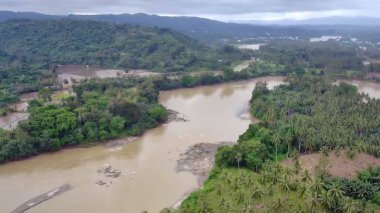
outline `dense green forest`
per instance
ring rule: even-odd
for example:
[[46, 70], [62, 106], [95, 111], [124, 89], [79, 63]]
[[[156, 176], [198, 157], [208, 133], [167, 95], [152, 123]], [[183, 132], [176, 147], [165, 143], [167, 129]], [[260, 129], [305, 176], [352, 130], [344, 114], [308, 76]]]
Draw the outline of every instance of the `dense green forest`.
[[[43, 152], [56, 151], [63, 147], [81, 144], [94, 141], [98, 141], [125, 136], [142, 134], [145, 129], [154, 127], [165, 120], [167, 114], [165, 109], [157, 103], [158, 91], [200, 86], [245, 79], [263, 74], [249, 71], [234, 72], [230, 69], [225, 69], [222, 75], [216, 75], [206, 72], [200, 75], [184, 75], [177, 78], [170, 78], [163, 76], [144, 78], [131, 78], [99, 79], [86, 80], [74, 86], [75, 96], [64, 97], [56, 103], [52, 103], [52, 89], [45, 88], [39, 91], [40, 99], [29, 101], [30, 118], [26, 121], [22, 121], [16, 130], [10, 131], [0, 130], [0, 162], [23, 158]], [[271, 74], [276, 75], [276, 71]]]
[[56, 20], [35, 21], [31, 20], [13, 20], [0, 23], [0, 89], [1, 93], [0, 108], [7, 104], [17, 101], [17, 96], [21, 93], [36, 91], [46, 86], [55, 86], [55, 66], [61, 64], [79, 64], [105, 68], [140, 69], [146, 69], [159, 72], [171, 72], [176, 71], [183, 72], [191, 70], [217, 70], [227, 66], [234, 62], [248, 57], [248, 54], [229, 46], [225, 46], [217, 48], [209, 48], [186, 36], [168, 29], [150, 28], [132, 25], [64, 19]]
[[358, 49], [351, 45], [345, 45], [336, 41], [320, 42], [296, 41], [275, 41], [265, 45], [261, 46], [258, 55], [262, 60], [276, 64], [280, 64], [289, 67], [296, 67], [313, 68], [317, 70], [329, 73], [333, 75], [341, 74], [341, 75], [346, 77], [347, 71], [353, 71], [358, 77], [364, 69], [362, 61], [363, 63], [363, 57]]
[[[343, 83], [339, 85], [334, 85], [323, 77], [313, 75], [295, 76], [288, 77], [288, 84], [280, 86], [271, 91], [267, 89], [265, 83], [257, 85], [252, 94], [251, 105], [252, 114], [262, 121], [257, 124], [252, 124], [245, 133], [239, 137], [238, 144], [231, 147], [223, 146], [219, 149], [215, 159], [216, 164], [207, 181], [204, 188], [193, 193], [184, 201], [179, 211], [184, 212], [322, 212], [371, 212], [380, 209], [376, 204], [380, 204], [379, 173], [379, 169], [372, 169], [360, 173], [357, 179], [351, 180], [331, 178], [325, 169], [326, 161], [330, 150], [346, 150], [346, 154], [351, 158], [355, 158], [356, 153], [363, 152], [379, 157], [380, 151], [380, 125], [380, 101], [358, 93], [356, 87]], [[321, 152], [320, 169], [314, 177], [301, 166], [299, 161], [300, 153], [313, 152]], [[293, 159], [293, 167], [284, 167], [277, 162], [287, 157]]]
[[158, 104], [158, 91], [150, 79], [129, 79], [97, 80], [86, 81], [74, 88], [76, 95], [63, 99], [61, 105], [54, 105], [48, 102], [49, 98], [42, 100], [32, 100], [29, 105], [30, 116], [28, 120], [21, 122], [15, 130], [10, 131], [0, 130], [0, 162], [19, 159], [34, 155], [40, 152], [55, 151], [63, 147], [81, 144], [94, 141], [102, 141], [107, 139], [125, 136], [141, 135], [145, 129], [154, 127], [166, 120], [167, 113], [164, 107]]

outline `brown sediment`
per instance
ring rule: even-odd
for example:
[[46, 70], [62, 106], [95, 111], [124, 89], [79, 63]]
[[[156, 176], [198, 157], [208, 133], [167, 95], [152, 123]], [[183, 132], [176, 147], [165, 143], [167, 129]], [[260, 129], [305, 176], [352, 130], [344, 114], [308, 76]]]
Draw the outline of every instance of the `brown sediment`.
[[24, 212], [29, 209], [56, 196], [60, 195], [66, 192], [71, 189], [71, 186], [67, 184], [64, 184], [64, 185], [38, 196], [33, 198], [26, 202], [22, 204], [11, 212], [12, 213], [20, 213]]
[[[368, 169], [370, 167], [375, 167], [380, 166], [380, 159], [374, 157], [364, 153], [357, 154], [353, 159], [348, 158], [344, 150], [342, 150], [338, 157], [335, 152], [330, 152], [328, 157], [327, 172], [330, 176], [343, 178], [352, 179], [356, 177], [358, 172]], [[321, 158], [321, 153], [313, 153], [311, 154], [305, 154], [300, 156], [300, 161], [302, 168], [308, 170], [310, 173], [315, 175], [319, 163]], [[291, 159], [288, 159], [283, 162], [283, 165], [290, 166], [293, 164]]]

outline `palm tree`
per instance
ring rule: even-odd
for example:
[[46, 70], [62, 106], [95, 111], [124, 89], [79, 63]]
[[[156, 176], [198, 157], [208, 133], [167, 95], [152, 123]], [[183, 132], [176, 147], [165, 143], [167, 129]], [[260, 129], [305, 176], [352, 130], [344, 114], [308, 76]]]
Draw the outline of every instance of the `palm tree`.
[[230, 184], [231, 183], [231, 179], [228, 172], [224, 171], [222, 175], [222, 179], [224, 179], [225, 184]]
[[319, 200], [317, 196], [313, 195], [309, 198], [308, 202], [309, 200], [310, 208], [310, 213], [314, 213], [315, 212], [315, 208], [318, 206], [319, 202]]
[[294, 170], [295, 174], [299, 174], [301, 170], [301, 165], [299, 159], [296, 159], [294, 162]]
[[289, 193], [291, 189], [290, 184], [288, 179], [280, 179], [279, 184], [279, 188], [282, 192], [286, 192], [287, 196], [287, 198], [289, 197]]
[[302, 198], [306, 195], [308, 191], [307, 192], [307, 187], [304, 185], [300, 185], [298, 188], [297, 192], [297, 196], [300, 198]]
[[350, 198], [346, 198], [348, 199], [345, 199], [343, 207], [342, 206], [342, 211], [346, 213], [351, 213], [358, 212], [357, 203], [352, 200], [354, 199]]
[[289, 179], [291, 176], [293, 172], [290, 168], [286, 167], [283, 171], [283, 176], [285, 179]]
[[250, 198], [253, 199], [261, 200], [264, 195], [264, 194], [263, 190], [256, 186], [254, 187], [253, 188], [250, 194]]
[[328, 192], [327, 191], [323, 191], [320, 196], [318, 200], [319, 200], [320, 205], [324, 207], [326, 209], [330, 209], [332, 207], [333, 203], [333, 198], [330, 197]]
[[285, 136], [285, 141], [287, 145], [287, 158], [289, 158], [290, 151], [290, 147], [292, 143], [293, 137], [290, 131], [287, 131], [286, 135]]
[[235, 157], [236, 161], [238, 165], [238, 169], [240, 169], [240, 163], [242, 160], [242, 154], [239, 152], [238, 152]]
[[299, 202], [297, 203], [293, 203], [292, 206], [292, 213], [306, 213], [307, 211], [305, 209], [303, 204]]
[[243, 190], [239, 190], [239, 191], [235, 193], [236, 200], [239, 205], [242, 206], [240, 205], [244, 204], [246, 197], [246, 195], [244, 191]]
[[272, 141], [275, 146], [275, 159], [277, 163], [278, 160], [278, 146], [281, 142], [280, 134], [279, 131], [277, 131], [273, 134], [272, 139]]
[[319, 179], [316, 179], [313, 183], [313, 185], [311, 187], [312, 192], [317, 195], [321, 194], [322, 190], [323, 190], [324, 186], [323, 182]]
[[308, 170], [304, 170], [304, 172], [301, 177], [301, 181], [305, 183], [307, 183], [311, 181], [312, 180], [311, 175]]
[[278, 198], [273, 202], [273, 206], [272, 204], [271, 209], [275, 211], [275, 212], [279, 212], [283, 213], [284, 211], [285, 205], [285, 201], [283, 199], [279, 198]]
[[342, 191], [337, 185], [333, 185], [333, 187], [329, 190], [328, 191], [328, 196], [332, 198], [333, 202], [332, 201], [332, 205], [334, 212], [334, 213], [336, 212], [339, 206], [338, 205], [340, 200], [343, 196], [343, 192]]

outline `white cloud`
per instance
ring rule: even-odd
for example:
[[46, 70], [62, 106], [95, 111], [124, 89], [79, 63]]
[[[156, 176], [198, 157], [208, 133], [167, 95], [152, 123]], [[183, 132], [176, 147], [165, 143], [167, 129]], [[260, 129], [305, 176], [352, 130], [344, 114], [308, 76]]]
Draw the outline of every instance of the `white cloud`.
[[160, 14], [166, 14], [188, 16], [198, 16], [216, 19], [225, 21], [258, 20], [281, 20], [285, 19], [302, 20], [309, 18], [313, 18], [333, 16], [378, 16], [380, 9], [380, 0], [264, 0], [163, 0], [55, 0], [0, 0], [0, 10], [25, 11], [30, 11], [51, 14], [67, 14], [71, 13], [78, 14], [106, 14], [137, 13]]

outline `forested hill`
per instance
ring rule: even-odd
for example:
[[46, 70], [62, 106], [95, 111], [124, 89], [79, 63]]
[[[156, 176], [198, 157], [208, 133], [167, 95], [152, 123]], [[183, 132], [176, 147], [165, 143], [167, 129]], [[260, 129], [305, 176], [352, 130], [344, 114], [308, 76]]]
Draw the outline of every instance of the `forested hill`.
[[207, 44], [218, 42], [225, 39], [230, 39], [254, 37], [298, 37], [307, 39], [311, 37], [319, 37], [323, 35], [339, 35], [347, 37], [353, 37], [365, 40], [371, 40], [377, 42], [380, 34], [378, 28], [371, 26], [365, 26], [359, 22], [346, 21], [342, 26], [342, 22], [329, 22], [328, 26], [322, 22], [318, 25], [311, 26], [304, 22], [293, 23], [292, 26], [278, 25], [274, 25], [270, 23], [260, 22], [255, 25], [249, 24], [227, 23], [204, 18], [194, 17], [171, 17], [145, 14], [141, 13], [137, 14], [124, 14], [114, 15], [110, 14], [98, 15], [72, 15], [64, 16], [48, 15], [30, 12], [22, 12], [0, 11], [0, 21], [4, 21], [12, 19], [52, 20], [57, 19], [66, 18], [78, 20], [90, 20], [117, 23], [125, 23], [134, 24], [151, 27], [169, 28], [201, 41]]
[[232, 54], [237, 53], [232, 50], [222, 51], [215, 51], [201, 45], [196, 41], [181, 34], [168, 29], [147, 28], [133, 25], [63, 19], [58, 20], [13, 20], [0, 23], [0, 49], [7, 54], [18, 58], [13, 63], [24, 65], [26, 63], [34, 68], [47, 68], [51, 65], [58, 64], [86, 64], [104, 67], [118, 67], [126, 69], [148, 69], [156, 71], [175, 71], [192, 70], [201, 68], [217, 69], [227, 64]]

